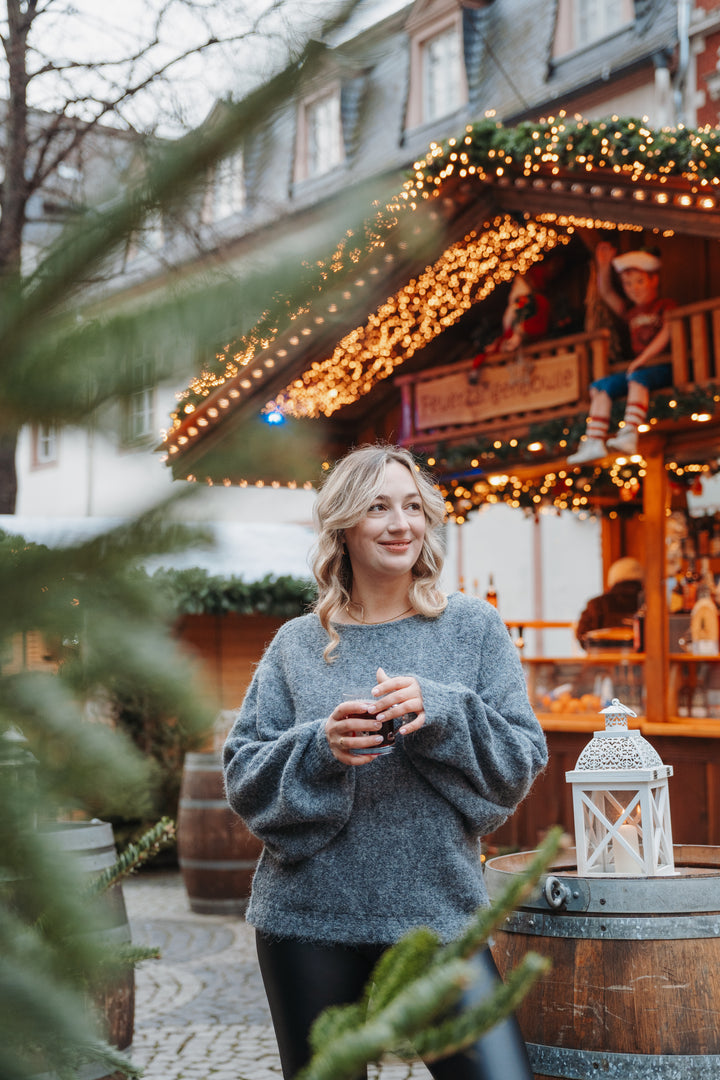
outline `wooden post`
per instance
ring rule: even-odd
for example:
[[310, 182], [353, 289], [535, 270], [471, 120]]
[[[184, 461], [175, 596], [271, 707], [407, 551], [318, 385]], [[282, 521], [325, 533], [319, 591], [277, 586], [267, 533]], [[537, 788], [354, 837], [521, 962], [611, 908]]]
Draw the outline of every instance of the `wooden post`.
[[645, 586], [646, 609], [645, 626], [645, 664], [646, 716], [650, 722], [665, 722], [668, 716], [666, 691], [668, 643], [668, 616], [665, 589], [665, 528], [666, 478], [662, 438], [652, 438], [643, 443], [643, 453], [648, 467], [644, 482]]

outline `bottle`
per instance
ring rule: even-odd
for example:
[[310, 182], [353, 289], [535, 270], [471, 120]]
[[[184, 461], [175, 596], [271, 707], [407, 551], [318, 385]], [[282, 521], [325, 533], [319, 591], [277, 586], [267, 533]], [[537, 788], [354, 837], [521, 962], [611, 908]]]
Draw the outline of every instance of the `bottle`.
[[688, 564], [686, 572], [684, 576], [682, 585], [683, 591], [683, 612], [690, 613], [693, 608], [697, 598], [697, 594], [699, 579], [695, 565], [695, 557], [691, 556], [688, 560]]
[[708, 557], [701, 558], [700, 569], [700, 574], [699, 587], [704, 587], [707, 591], [705, 595], [715, 598], [715, 580], [710, 566]]
[[644, 593], [640, 593], [638, 609], [633, 617], [633, 647], [635, 652], [645, 652], [645, 627], [646, 603]]
[[698, 521], [697, 532], [697, 553], [699, 557], [705, 557], [709, 555], [710, 551], [711, 527], [709, 518], [707, 515]]
[[720, 557], [720, 516], [717, 512], [713, 517], [712, 532], [710, 542], [710, 551], [709, 553], [711, 557]]
[[675, 584], [671, 592], [669, 602], [669, 610], [671, 614], [677, 614], [683, 612], [684, 600], [683, 579], [682, 575], [679, 571], [676, 576]]
[[496, 591], [494, 587], [493, 576], [491, 573], [489, 576], [489, 584], [485, 596], [486, 601], [496, 608], [498, 607], [498, 599]]

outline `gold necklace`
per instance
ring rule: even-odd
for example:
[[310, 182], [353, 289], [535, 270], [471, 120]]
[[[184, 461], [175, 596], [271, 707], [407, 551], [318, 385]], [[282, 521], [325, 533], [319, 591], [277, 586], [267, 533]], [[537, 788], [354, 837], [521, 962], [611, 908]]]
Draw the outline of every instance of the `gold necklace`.
[[392, 617], [374, 622], [367, 622], [366, 620], [355, 617], [349, 609], [349, 605], [352, 604], [361, 608], [362, 606], [352, 601], [348, 601], [345, 606], [345, 609], [350, 617], [356, 622], [362, 625], [366, 625], [371, 626], [376, 625], [380, 625], [398, 620], [404, 615], [413, 610], [414, 605], [411, 605], [403, 611]]

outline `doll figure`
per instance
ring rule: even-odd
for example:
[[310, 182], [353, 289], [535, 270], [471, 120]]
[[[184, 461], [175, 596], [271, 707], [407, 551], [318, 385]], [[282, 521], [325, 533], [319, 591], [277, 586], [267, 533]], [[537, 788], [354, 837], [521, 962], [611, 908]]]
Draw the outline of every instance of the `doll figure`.
[[469, 374], [469, 381], [475, 384], [478, 380], [478, 369], [488, 356], [516, 351], [523, 343], [541, 338], [548, 332], [551, 321], [551, 310], [549, 301], [540, 290], [543, 279], [543, 272], [540, 265], [532, 266], [524, 275], [518, 274], [514, 277], [503, 318], [501, 335], [474, 358], [472, 368]]
[[[590, 411], [585, 434], [577, 451], [568, 457], [568, 464], [578, 464], [603, 458], [610, 451], [625, 454], [637, 453], [639, 427], [647, 417], [650, 391], [672, 385], [672, 364], [668, 361], [657, 363], [652, 362], [668, 349], [670, 330], [664, 314], [676, 306], [675, 300], [659, 297], [659, 283], [660, 257], [648, 251], [638, 249], [619, 256], [611, 243], [603, 241], [596, 247], [597, 288], [602, 299], [628, 326], [632, 354], [625, 371], [611, 374], [592, 383], [590, 387]], [[623, 426], [614, 437], [607, 439], [613, 400], [623, 396], [627, 398]], [[611, 279], [611, 268], [619, 274], [624, 296], [615, 291]]]

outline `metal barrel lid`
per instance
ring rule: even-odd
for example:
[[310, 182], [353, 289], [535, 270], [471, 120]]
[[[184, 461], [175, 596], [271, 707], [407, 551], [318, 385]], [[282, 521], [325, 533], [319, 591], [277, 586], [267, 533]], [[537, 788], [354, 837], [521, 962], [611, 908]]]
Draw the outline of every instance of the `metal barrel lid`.
[[[671, 876], [643, 877], [580, 877], [577, 873], [574, 850], [570, 850], [557, 857], [532, 894], [520, 906], [519, 911], [545, 913], [560, 917], [580, 913], [591, 915], [625, 917], [632, 915], [646, 916], [678, 915], [692, 913], [720, 912], [720, 847], [674, 845], [674, 856], [677, 873]], [[495, 857], [486, 862], [484, 874], [490, 900], [497, 900], [515, 875], [524, 871], [536, 852], [529, 851]]]

